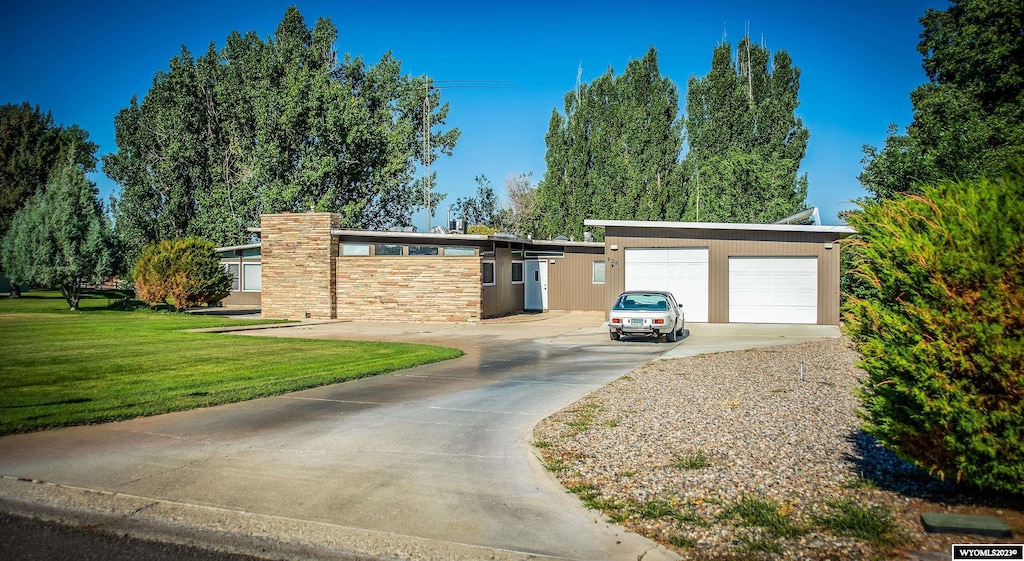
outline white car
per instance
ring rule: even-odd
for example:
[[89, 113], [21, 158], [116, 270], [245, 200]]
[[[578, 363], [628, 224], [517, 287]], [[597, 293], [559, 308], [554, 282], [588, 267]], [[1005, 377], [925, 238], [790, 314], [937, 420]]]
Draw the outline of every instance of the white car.
[[682, 305], [678, 303], [671, 292], [657, 291], [626, 291], [618, 297], [609, 314], [609, 335], [612, 340], [619, 340], [624, 336], [638, 335], [659, 337], [664, 334], [667, 342], [676, 342], [684, 334], [684, 316]]

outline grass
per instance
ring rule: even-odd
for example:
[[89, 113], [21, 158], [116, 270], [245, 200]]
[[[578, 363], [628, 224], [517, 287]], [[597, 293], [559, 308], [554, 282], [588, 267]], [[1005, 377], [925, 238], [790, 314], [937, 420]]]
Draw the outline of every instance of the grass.
[[761, 527], [780, 537], [794, 538], [806, 533], [808, 529], [792, 520], [792, 505], [788, 503], [781, 504], [775, 501], [769, 501], [752, 497], [742, 497], [738, 502], [726, 508], [721, 515], [722, 518], [738, 518], [743, 525]]
[[542, 462], [546, 469], [551, 472], [556, 473], [567, 471], [571, 468], [567, 461], [560, 459], [555, 459], [543, 460], [542, 458]]
[[294, 339], [183, 332], [187, 329], [254, 323], [242, 320], [144, 310], [117, 311], [121, 299], [113, 293], [84, 294], [79, 311], [69, 311], [59, 293], [33, 291], [18, 299], [0, 298], [0, 426], [0, 435], [48, 428], [111, 421], [246, 400], [385, 373], [460, 356], [461, 350], [423, 345]]
[[675, 456], [672, 460], [672, 466], [678, 469], [683, 469], [690, 470], [706, 468], [712, 465], [710, 458], [700, 449], [696, 449], [693, 454]]
[[863, 473], [859, 473], [855, 478], [852, 478], [848, 481], [843, 483], [843, 487], [847, 489], [864, 489], [871, 490], [877, 488], [877, 484], [873, 479], [866, 477]]
[[902, 541], [896, 523], [888, 509], [881, 507], [867, 507], [858, 505], [847, 499], [825, 501], [831, 511], [819, 518], [819, 523], [837, 535], [858, 539], [883, 547], [897, 544]]
[[677, 513], [675, 508], [667, 501], [659, 499], [655, 499], [647, 502], [640, 506], [637, 512], [642, 517], [648, 519], [657, 519], [668, 516], [675, 516]]
[[740, 536], [737, 541], [738, 545], [748, 552], [763, 552], [775, 555], [780, 555], [784, 552], [782, 546], [776, 542], [768, 539], [762, 536]]
[[590, 403], [575, 410], [576, 416], [572, 420], [565, 423], [570, 430], [570, 436], [575, 436], [588, 430], [594, 422], [596, 416], [603, 410], [603, 406], [599, 403]]

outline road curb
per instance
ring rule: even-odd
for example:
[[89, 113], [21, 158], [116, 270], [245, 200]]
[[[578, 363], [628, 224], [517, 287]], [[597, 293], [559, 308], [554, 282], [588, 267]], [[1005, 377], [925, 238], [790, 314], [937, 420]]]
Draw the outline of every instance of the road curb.
[[564, 558], [347, 527], [320, 522], [281, 517], [68, 486], [3, 476], [0, 480], [0, 511], [73, 526], [86, 527], [110, 534], [191, 546], [270, 559], [365, 561], [411, 559], [426, 561], [467, 561], [485, 559], [497, 561], [560, 560]]

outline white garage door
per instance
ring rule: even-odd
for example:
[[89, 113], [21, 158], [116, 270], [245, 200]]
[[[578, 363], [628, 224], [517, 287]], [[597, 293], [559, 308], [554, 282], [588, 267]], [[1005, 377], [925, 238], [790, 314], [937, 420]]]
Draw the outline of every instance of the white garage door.
[[672, 292], [679, 303], [683, 304], [686, 321], [701, 322], [708, 322], [708, 248], [626, 248], [625, 253], [625, 290], [663, 290]]
[[734, 323], [790, 323], [817, 324], [817, 257], [729, 257], [729, 322]]

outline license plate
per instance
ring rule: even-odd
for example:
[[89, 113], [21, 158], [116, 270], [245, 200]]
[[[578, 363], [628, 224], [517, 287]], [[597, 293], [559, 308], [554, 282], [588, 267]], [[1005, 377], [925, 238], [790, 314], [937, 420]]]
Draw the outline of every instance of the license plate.
[[630, 321], [630, 325], [635, 326], [641, 326], [644, 324], [644, 320], [641, 318], [631, 318]]

